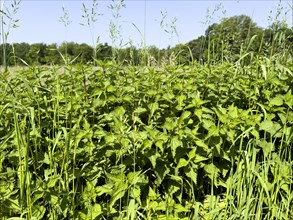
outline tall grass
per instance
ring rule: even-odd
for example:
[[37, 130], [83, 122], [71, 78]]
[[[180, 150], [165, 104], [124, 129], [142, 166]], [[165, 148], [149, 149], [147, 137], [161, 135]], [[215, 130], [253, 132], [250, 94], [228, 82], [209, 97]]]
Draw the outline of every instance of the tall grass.
[[6, 50], [7, 40], [10, 33], [10, 29], [13, 28], [17, 28], [17, 26], [19, 21], [20, 20], [13, 17], [17, 14], [21, 0], [15, 0], [11, 3], [11, 7], [7, 7], [5, 4], [6, 1], [5, 0], [1, 0], [1, 6], [0, 10], [1, 20], [1, 41], [3, 53], [3, 58], [2, 63], [4, 68], [4, 72], [7, 72], [8, 68], [7, 59], [7, 54]]

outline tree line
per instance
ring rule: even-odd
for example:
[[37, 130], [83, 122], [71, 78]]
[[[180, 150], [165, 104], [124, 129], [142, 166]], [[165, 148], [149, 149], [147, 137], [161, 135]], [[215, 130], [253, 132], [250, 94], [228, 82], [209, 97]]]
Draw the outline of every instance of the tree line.
[[[284, 22], [276, 22], [265, 29], [259, 27], [249, 16], [241, 15], [222, 19], [220, 23], [215, 23], [209, 26], [203, 35], [185, 44], [179, 44], [172, 48], [160, 49], [154, 46], [143, 48], [138, 48], [131, 46], [124, 48], [115, 48], [106, 43], [97, 45], [95, 49], [85, 43], [80, 44], [72, 42], [65, 42], [60, 45], [55, 43], [51, 44], [39, 43], [30, 44], [26, 43], [18, 43], [1, 45], [0, 50], [0, 64], [3, 65], [3, 49], [5, 49], [7, 65], [60, 65], [68, 63], [83, 64], [91, 63], [94, 60], [112, 60], [116, 62], [134, 65], [138, 65], [148, 63], [174, 62], [182, 64], [188, 63], [192, 61], [206, 62], [231, 61], [235, 61], [249, 53], [268, 56], [272, 56], [277, 53], [283, 53], [287, 56], [292, 56], [293, 38], [293, 33], [292, 28], [288, 27]], [[92, 53], [94, 49], [96, 53]]]

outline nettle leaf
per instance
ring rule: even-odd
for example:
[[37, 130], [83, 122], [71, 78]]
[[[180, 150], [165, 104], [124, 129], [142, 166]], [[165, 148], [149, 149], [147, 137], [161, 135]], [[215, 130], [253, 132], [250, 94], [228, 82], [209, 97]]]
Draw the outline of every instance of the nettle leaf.
[[175, 137], [172, 137], [170, 144], [173, 158], [175, 157], [176, 153], [176, 149], [180, 146], [182, 146], [182, 141], [178, 139], [178, 136], [173, 136]]
[[142, 179], [140, 175], [141, 175], [141, 171], [136, 171], [138, 172], [132, 172], [128, 173], [127, 177], [128, 181], [131, 185], [134, 185], [138, 183], [139, 181], [140, 183]]
[[180, 124], [184, 123], [184, 120], [190, 117], [191, 113], [190, 111], [183, 111], [178, 121], [178, 124]]
[[143, 113], [148, 111], [147, 110], [146, 108], [139, 107], [135, 109], [133, 113], [138, 114], [138, 115]]
[[161, 184], [165, 177], [170, 171], [170, 170], [167, 166], [163, 161], [159, 160], [158, 162], [157, 160], [156, 166], [154, 172], [156, 173], [157, 179], [158, 184]]
[[233, 119], [238, 117], [238, 108], [233, 105], [235, 104], [233, 104], [229, 106], [228, 111], [228, 115], [233, 118]]
[[87, 130], [85, 131], [90, 130], [90, 126], [91, 127], [89, 122], [84, 118], [83, 119], [83, 126], [84, 130]]
[[154, 154], [150, 155], [152, 156], [148, 156], [149, 159], [154, 169], [156, 167], [157, 159], [158, 158], [160, 158], [162, 156], [158, 153]]
[[206, 138], [207, 139], [213, 136], [218, 136], [219, 134], [219, 130], [217, 126], [213, 125], [212, 126], [208, 128], [208, 134]]
[[275, 106], [279, 106], [283, 105], [283, 97], [280, 95], [279, 95], [275, 97], [269, 101], [269, 106], [271, 107]]
[[115, 184], [115, 188], [113, 190], [109, 205], [110, 205], [111, 208], [115, 203], [118, 200], [124, 196], [127, 190], [128, 186], [127, 184], [123, 182], [120, 182]]
[[291, 110], [293, 107], [293, 95], [291, 94], [291, 90], [289, 90], [286, 94], [284, 98], [285, 98], [285, 103]]
[[189, 209], [185, 207], [180, 204], [174, 204], [175, 213], [187, 212], [191, 211]]
[[182, 109], [183, 106], [184, 108], [184, 101], [186, 100], [186, 96], [182, 94], [178, 96], [177, 95], [176, 99], [178, 103], [178, 109]]
[[211, 102], [208, 100], [203, 100], [198, 96], [196, 96], [192, 101], [192, 105], [198, 107], [199, 107], [206, 103]]
[[196, 115], [201, 122], [202, 118], [203, 113], [202, 109], [197, 109], [194, 111], [194, 115]]
[[102, 210], [102, 208], [100, 204], [93, 204], [93, 206], [92, 204], [88, 210], [87, 217], [87, 219], [95, 219], [100, 215], [103, 213]]
[[209, 178], [214, 181], [215, 186], [218, 186], [217, 182], [217, 178], [218, 174], [220, 171], [214, 164], [210, 163], [211, 164], [208, 164], [204, 166], [204, 170], [205, 170]]
[[281, 125], [275, 122], [268, 120], [263, 121], [260, 125], [260, 128], [258, 129], [263, 130], [271, 134], [271, 135], [275, 135], [281, 128]]
[[188, 156], [189, 160], [193, 159], [196, 155], [196, 148], [193, 148], [188, 154]]
[[224, 109], [220, 109], [214, 108], [213, 109], [215, 112], [219, 120], [223, 123], [227, 123], [229, 119], [228, 119], [226, 111]]
[[195, 158], [191, 161], [194, 161], [192, 162], [196, 164], [200, 164], [204, 161], [210, 160], [209, 159], [209, 158], [202, 156], [198, 154], [196, 154]]
[[143, 142], [143, 150], [151, 149], [151, 148], [153, 144], [153, 142], [151, 140], [147, 139], [146, 138]]
[[106, 144], [114, 144], [116, 142], [117, 138], [114, 134], [109, 133], [105, 136], [105, 140]]
[[135, 186], [131, 188], [130, 193], [130, 197], [139, 201], [140, 201], [141, 191], [140, 187], [137, 185], [135, 185]]
[[175, 119], [171, 118], [166, 118], [166, 120], [162, 127], [169, 131], [170, 131], [174, 130], [177, 126], [177, 121], [176, 123]]
[[119, 106], [118, 108], [117, 106], [113, 112], [112, 110], [112, 114], [115, 115], [118, 119], [122, 119], [122, 118], [126, 111], [123, 107], [124, 106]]
[[287, 115], [284, 113], [277, 113], [277, 114], [281, 120], [281, 121], [284, 126], [287, 122]]
[[158, 196], [159, 197], [158, 193], [157, 195], [156, 193], [149, 185], [148, 198], [152, 200], [156, 200]]
[[107, 178], [108, 178], [112, 181], [116, 183], [117, 182], [123, 182], [127, 179], [126, 178], [125, 174], [123, 170], [119, 171], [121, 170], [114, 170], [114, 172], [112, 173], [106, 173]]
[[35, 204], [35, 205], [32, 206], [33, 217], [31, 218], [39, 219], [43, 219], [43, 218], [45, 214], [46, 210], [44, 206], [40, 206]]
[[152, 103], [148, 104], [148, 108], [150, 109], [150, 117], [152, 117], [154, 115], [155, 111], [159, 109], [159, 105], [156, 101], [155, 103]]
[[151, 138], [156, 139], [156, 137], [158, 133], [159, 132], [150, 125], [148, 126], [144, 126], [144, 128], [148, 133], [151, 137]]
[[187, 166], [189, 163], [190, 162], [183, 158], [180, 158], [178, 164], [177, 165], [177, 169], [179, 169], [179, 168]]
[[272, 142], [268, 142], [264, 140], [258, 140], [257, 139], [256, 144], [262, 148], [265, 158], [266, 157], [272, 152], [275, 150], [275, 147], [273, 143]]
[[106, 87], [106, 91], [110, 93], [111, 92], [115, 92], [116, 90], [115, 86], [111, 85], [109, 85]]
[[249, 132], [257, 139], [259, 139], [260, 138], [259, 133], [256, 129], [253, 129]]
[[208, 130], [212, 127], [216, 127], [213, 121], [205, 119], [202, 120], [203, 124], [203, 127]]
[[100, 195], [106, 194], [110, 195], [112, 193], [114, 185], [112, 183], [110, 184], [106, 184], [102, 186], [97, 186], [95, 189], [96, 194], [97, 192], [97, 196], [102, 196]]
[[162, 154], [164, 151], [164, 145], [163, 147], [164, 142], [165, 141], [159, 140], [155, 142], [155, 146], [159, 148]]
[[163, 94], [162, 98], [170, 102], [172, 102], [174, 98], [175, 97], [173, 93], [169, 92], [167, 92]]
[[190, 178], [195, 185], [197, 185], [197, 168], [194, 167], [194, 164], [193, 166], [189, 166], [185, 171], [186, 176]]
[[205, 149], [209, 150], [209, 146], [206, 144], [205, 144], [203, 140], [199, 140], [195, 142], [197, 146], [199, 146]]
[[53, 175], [55, 176], [50, 176], [47, 183], [47, 187], [50, 188], [54, 188], [52, 187], [56, 186], [57, 180], [58, 182], [61, 178], [60, 175]]

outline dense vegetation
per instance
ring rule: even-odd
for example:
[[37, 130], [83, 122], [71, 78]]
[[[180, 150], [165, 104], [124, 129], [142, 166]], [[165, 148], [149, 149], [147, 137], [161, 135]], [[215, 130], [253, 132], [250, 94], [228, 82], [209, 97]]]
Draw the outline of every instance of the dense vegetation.
[[248, 16], [242, 15], [224, 19], [218, 24], [210, 25], [204, 36], [185, 44], [162, 50], [155, 47], [137, 49], [133, 47], [118, 49], [107, 44], [97, 45], [95, 52], [90, 45], [66, 42], [62, 45], [26, 44], [2, 44], [1, 61], [19, 68], [6, 68], [1, 72], [0, 89], [0, 219], [9, 219], [171, 219], [269, 219], [293, 219], [293, 94], [292, 29], [278, 21], [266, 29], [259, 28]]
[[1, 167], [1, 217], [12, 217], [60, 219], [66, 218], [87, 219], [119, 218], [128, 219], [241, 219], [292, 219], [293, 191], [292, 187], [293, 99], [292, 91], [293, 85], [292, 63], [280, 63], [263, 58], [247, 66], [225, 62], [217, 65], [167, 66], [163, 68], [120, 66], [110, 63], [100, 63], [100, 68], [85, 66], [58, 68], [32, 68], [15, 73], [13, 77], [7, 74], [1, 82]]

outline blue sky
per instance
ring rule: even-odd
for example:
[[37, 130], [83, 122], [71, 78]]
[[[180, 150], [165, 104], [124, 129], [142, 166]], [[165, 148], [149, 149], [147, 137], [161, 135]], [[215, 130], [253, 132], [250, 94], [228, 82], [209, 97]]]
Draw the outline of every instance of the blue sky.
[[[141, 45], [142, 39], [139, 30], [142, 34], [145, 32], [145, 41], [147, 45], [153, 45], [162, 48], [179, 43], [185, 43], [202, 35], [207, 27], [214, 22], [219, 22], [221, 18], [236, 15], [245, 14], [251, 17], [260, 27], [266, 27], [272, 22], [269, 18], [269, 16], [275, 17], [279, 7], [283, 7], [282, 13], [279, 18], [285, 19], [288, 25], [292, 26], [292, 1], [290, 0], [283, 0], [281, 3], [277, 0], [263, 1], [251, 0], [227, 0], [223, 1], [177, 0], [160, 0], [125, 0], [126, 8], [122, 8], [120, 12], [121, 16], [117, 24], [121, 26], [122, 44], [126, 44], [130, 42], [136, 46]], [[79, 25], [82, 21], [82, 4], [84, 3], [86, 7], [91, 7], [93, 1], [89, 0], [22, 0], [18, 13], [13, 17], [20, 19], [18, 28], [10, 30], [8, 42], [47, 43], [47, 44], [54, 43], [60, 44], [65, 41], [72, 41], [78, 43], [85, 43], [92, 44], [91, 33], [88, 27]], [[94, 37], [100, 37], [101, 44], [106, 42], [111, 43], [109, 28], [109, 23], [112, 18], [111, 12], [107, 7], [113, 2], [109, 0], [98, 0], [98, 13], [103, 15], [97, 17], [97, 21], [94, 28]], [[175, 17], [177, 18], [175, 25], [179, 35], [167, 33], [160, 27], [160, 22], [162, 18], [161, 12], [166, 12], [165, 24], [171, 24]], [[65, 30], [64, 24], [58, 20], [63, 15], [62, 6], [64, 6], [68, 12], [71, 23]], [[12, 1], [6, 0], [6, 4], [8, 8]]]

